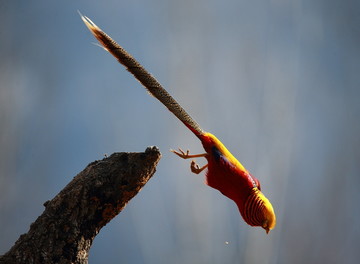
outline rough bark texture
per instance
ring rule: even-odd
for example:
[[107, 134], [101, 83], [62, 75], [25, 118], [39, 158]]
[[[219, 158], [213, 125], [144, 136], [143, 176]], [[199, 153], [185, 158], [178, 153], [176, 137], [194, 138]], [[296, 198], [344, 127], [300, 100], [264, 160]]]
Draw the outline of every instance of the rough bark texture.
[[20, 236], [17, 242], [7, 253], [0, 257], [0, 264], [24, 263], [29, 264], [36, 263], [88, 263], [88, 253], [93, 240], [103, 226], [120, 213], [130, 199], [136, 195], [147, 182], [154, 173], [157, 164], [161, 156], [159, 150], [155, 147], [148, 147], [144, 153], [115, 153], [100, 161], [92, 162], [69, 183], [63, 190], [50, 201], [44, 202], [45, 210], [31, 226], [29, 232]]

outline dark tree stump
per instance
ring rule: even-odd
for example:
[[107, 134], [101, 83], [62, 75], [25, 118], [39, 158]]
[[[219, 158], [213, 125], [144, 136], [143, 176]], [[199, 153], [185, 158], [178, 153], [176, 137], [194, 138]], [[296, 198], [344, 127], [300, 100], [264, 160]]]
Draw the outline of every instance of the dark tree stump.
[[69, 183], [63, 190], [50, 201], [44, 202], [45, 209], [43, 213], [35, 222], [31, 224], [29, 232], [20, 236], [18, 240], [12, 248], [0, 258], [0, 264], [15, 263], [33, 264], [44, 263], [88, 263], [88, 253], [95, 237], [103, 226], [113, 219], [142, 188], [155, 172], [157, 164], [162, 156], [156, 147], [148, 147], [144, 153], [115, 153], [100, 161], [92, 162]]

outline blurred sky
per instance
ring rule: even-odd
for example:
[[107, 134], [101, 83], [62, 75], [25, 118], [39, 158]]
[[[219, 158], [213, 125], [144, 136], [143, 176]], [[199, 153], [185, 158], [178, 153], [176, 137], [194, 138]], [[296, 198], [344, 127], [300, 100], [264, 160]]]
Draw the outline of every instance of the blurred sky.
[[[103, 228], [95, 240], [90, 252], [90, 263], [356, 263], [360, 257], [360, 205], [360, 117], [360, 2], [327, 0], [253, 0], [221, 0], [41, 1], [0, 0], [0, 254], [5, 253], [43, 211], [43, 203], [52, 198], [79, 172], [90, 162], [113, 152], [144, 151], [150, 145], [158, 145], [163, 155], [155, 176], [116, 219]], [[96, 42], [79, 17], [77, 10], [89, 17], [130, 52], [151, 72], [206, 130], [215, 134], [261, 182], [263, 191], [273, 203], [277, 216], [277, 227], [268, 235], [260, 228], [250, 228], [241, 219], [235, 203], [203, 184], [203, 175], [190, 174], [189, 161], [179, 159], [167, 150], [179, 147], [198, 153], [203, 151], [197, 139], [157, 101], [150, 97], [135, 79], [106, 52], [92, 43]]]

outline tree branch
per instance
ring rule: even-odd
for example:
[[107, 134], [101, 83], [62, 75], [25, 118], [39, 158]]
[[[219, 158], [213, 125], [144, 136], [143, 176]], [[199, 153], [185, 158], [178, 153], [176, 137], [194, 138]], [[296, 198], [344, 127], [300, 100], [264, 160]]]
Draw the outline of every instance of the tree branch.
[[155, 172], [155, 168], [161, 157], [159, 150], [155, 147], [148, 147], [144, 153], [114, 153], [109, 157], [91, 163], [81, 172], [53, 199], [44, 203], [45, 210], [31, 226], [29, 232], [20, 236], [17, 242], [7, 253], [0, 257], [0, 264], [15, 263], [37, 264], [42, 263], [88, 263], [88, 254], [94, 238], [99, 233], [100, 229], [121, 212], [131, 198], [135, 196], [147, 182]]

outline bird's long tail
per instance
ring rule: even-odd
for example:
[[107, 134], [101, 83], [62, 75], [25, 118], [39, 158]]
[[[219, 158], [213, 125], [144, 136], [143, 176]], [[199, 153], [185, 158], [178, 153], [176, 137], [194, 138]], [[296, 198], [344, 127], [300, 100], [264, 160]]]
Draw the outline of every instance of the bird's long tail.
[[90, 31], [96, 38], [104, 48], [106, 50], [114, 56], [129, 72], [133, 74], [138, 81], [156, 98], [162, 103], [179, 119], [198, 137], [205, 133], [197, 123], [177, 102], [162, 86], [142, 65], [123, 48], [104, 32], [87, 17], [80, 15], [83, 21]]

